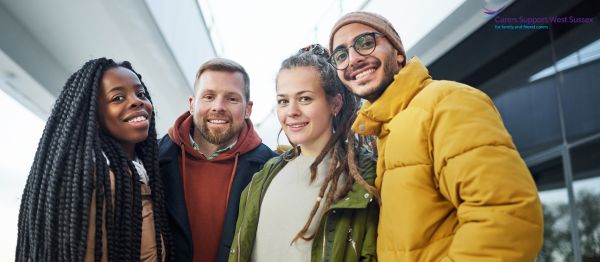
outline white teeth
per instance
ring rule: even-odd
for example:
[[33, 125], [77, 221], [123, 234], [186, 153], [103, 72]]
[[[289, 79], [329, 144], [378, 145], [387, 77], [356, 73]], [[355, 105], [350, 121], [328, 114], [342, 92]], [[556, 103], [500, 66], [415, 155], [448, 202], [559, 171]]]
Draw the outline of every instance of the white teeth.
[[223, 124], [228, 122], [224, 120], [223, 120], [209, 120], [210, 123], [219, 124]]
[[140, 122], [145, 121], [148, 119], [144, 116], [139, 116], [137, 117], [136, 117], [132, 119], [128, 120], [128, 122]]
[[355, 80], [356, 78], [357, 80], [362, 78], [367, 75], [375, 71], [375, 69], [369, 69], [365, 71], [360, 73], [355, 76]]
[[302, 127], [307, 125], [307, 123], [302, 123], [304, 124], [298, 124], [288, 125], [292, 128], [297, 128]]

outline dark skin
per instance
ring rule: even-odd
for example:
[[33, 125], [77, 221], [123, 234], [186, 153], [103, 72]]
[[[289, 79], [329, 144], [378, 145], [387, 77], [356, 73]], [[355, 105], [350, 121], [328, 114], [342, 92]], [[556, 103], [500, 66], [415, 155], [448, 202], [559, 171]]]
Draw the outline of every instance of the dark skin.
[[117, 140], [130, 160], [135, 159], [135, 145], [140, 142], [144, 141], [148, 137], [149, 125], [153, 110], [153, 106], [147, 97], [140, 80], [135, 73], [123, 67], [117, 67], [107, 70], [104, 74], [101, 81], [101, 88], [98, 100], [98, 118], [101, 128]]

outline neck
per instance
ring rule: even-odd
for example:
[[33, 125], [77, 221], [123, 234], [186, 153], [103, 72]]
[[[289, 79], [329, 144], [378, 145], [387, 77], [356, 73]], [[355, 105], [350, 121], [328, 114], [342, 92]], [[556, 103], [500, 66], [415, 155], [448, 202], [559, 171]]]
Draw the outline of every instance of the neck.
[[135, 157], [135, 144], [131, 145], [122, 145], [122, 149], [123, 149], [126, 156], [130, 161], [134, 159]]
[[317, 140], [310, 143], [301, 144], [300, 146], [301, 150], [301, 154], [307, 156], [311, 156], [315, 157], [319, 155], [325, 147], [325, 146], [329, 141], [332, 136], [332, 132], [326, 132], [321, 136], [317, 139]]
[[205, 156], [209, 156], [210, 155], [216, 151], [227, 147], [228, 146], [232, 144], [236, 141], [237, 137], [234, 136], [233, 138], [220, 144], [213, 144], [204, 139], [198, 129], [194, 128], [194, 130], [192, 136], [194, 140], [199, 147], [199, 151]]

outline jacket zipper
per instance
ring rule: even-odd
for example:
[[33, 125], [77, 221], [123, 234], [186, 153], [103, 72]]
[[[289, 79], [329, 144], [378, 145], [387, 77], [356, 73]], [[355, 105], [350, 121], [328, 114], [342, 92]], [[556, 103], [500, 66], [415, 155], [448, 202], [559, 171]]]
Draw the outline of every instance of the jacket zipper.
[[350, 242], [350, 244], [353, 250], [354, 250], [355, 256], [356, 261], [359, 261], [358, 257], [358, 253], [356, 247], [356, 243], [352, 237], [352, 228], [350, 227], [348, 231], [348, 242]]
[[[240, 262], [241, 260], [241, 240], [240, 242], [241, 233], [244, 227], [241, 223], [237, 238], [237, 261]], [[253, 183], [255, 176], [253, 176], [248, 187], [248, 189], [246, 199], [246, 203], [247, 205], [248, 201]], [[244, 220], [246, 211], [243, 215], [242, 213], [242, 220], [245, 224], [245, 220]]]

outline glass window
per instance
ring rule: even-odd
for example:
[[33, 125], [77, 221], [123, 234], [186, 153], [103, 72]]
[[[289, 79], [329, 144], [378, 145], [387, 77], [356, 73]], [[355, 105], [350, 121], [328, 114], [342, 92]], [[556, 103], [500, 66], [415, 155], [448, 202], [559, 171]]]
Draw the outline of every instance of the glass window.
[[578, 223], [582, 261], [600, 261], [600, 160], [600, 139], [573, 148], [571, 152], [574, 175], [574, 181], [573, 185], [578, 215]]
[[558, 157], [539, 164], [529, 168], [530, 169], [538, 187], [539, 195], [542, 202], [544, 214], [544, 245], [538, 257], [537, 261], [542, 262], [563, 261], [572, 260], [573, 256], [571, 241], [570, 220], [570, 216], [567, 191], [565, 185], [563, 171], [562, 158]]
[[514, 142], [522, 156], [526, 156], [560, 144], [561, 138], [561, 132], [557, 101], [556, 92], [551, 79], [538, 82], [512, 89], [498, 96], [493, 98], [495, 104], [501, 114], [507, 129], [513, 137]]

